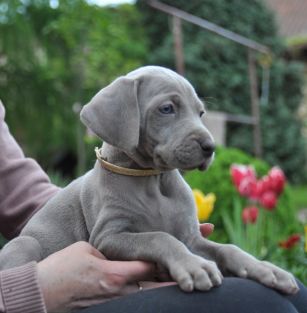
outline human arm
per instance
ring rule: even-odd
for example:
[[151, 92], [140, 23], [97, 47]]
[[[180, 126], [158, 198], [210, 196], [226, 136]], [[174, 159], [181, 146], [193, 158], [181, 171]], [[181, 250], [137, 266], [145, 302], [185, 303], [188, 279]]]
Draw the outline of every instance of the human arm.
[[47, 200], [59, 190], [55, 185], [51, 184], [48, 177], [35, 160], [25, 157], [21, 148], [11, 134], [7, 125], [4, 120], [5, 116], [5, 108], [0, 100], [0, 222], [0, 233], [9, 239], [17, 236], [29, 218], [47, 202]]
[[[0, 233], [9, 239], [17, 236], [22, 228], [31, 216], [44, 205], [49, 198], [59, 190], [59, 188], [50, 183], [48, 176], [34, 160], [25, 157], [20, 147], [11, 134], [5, 120], [5, 108], [0, 100]], [[29, 312], [34, 313], [46, 312], [44, 303], [38, 282], [37, 273], [37, 265], [34, 261], [20, 267], [0, 272], [0, 312], [25, 313]]]

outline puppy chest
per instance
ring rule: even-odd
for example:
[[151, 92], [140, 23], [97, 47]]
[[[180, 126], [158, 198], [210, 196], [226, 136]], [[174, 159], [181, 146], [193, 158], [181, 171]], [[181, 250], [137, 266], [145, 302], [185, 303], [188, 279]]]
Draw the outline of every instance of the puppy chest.
[[177, 197], [167, 197], [161, 194], [158, 196], [147, 197], [145, 201], [142, 201], [142, 205], [137, 205], [136, 207], [133, 226], [137, 232], [161, 231], [166, 232], [178, 237], [178, 232], [188, 228], [191, 223], [196, 223], [196, 214], [193, 199], [181, 195]]
[[123, 225], [128, 225], [126, 230], [133, 232], [142, 232], [163, 231], [178, 237], [178, 233], [189, 228], [191, 224], [196, 224], [196, 210], [192, 193], [181, 178], [175, 173], [168, 175], [161, 175], [157, 177], [137, 178], [133, 179], [126, 177], [120, 177], [122, 181], [115, 183], [112, 179], [108, 181], [109, 185], [104, 189], [102, 202], [104, 205], [104, 212], [103, 216], [108, 222], [112, 220], [115, 222], [119, 220], [124, 221]]

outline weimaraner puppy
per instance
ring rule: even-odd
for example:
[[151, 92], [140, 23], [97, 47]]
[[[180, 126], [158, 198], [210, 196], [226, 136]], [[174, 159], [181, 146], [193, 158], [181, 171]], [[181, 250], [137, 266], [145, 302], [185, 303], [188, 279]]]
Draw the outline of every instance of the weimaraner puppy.
[[31, 219], [18, 237], [7, 244], [0, 254], [0, 265], [1, 269], [17, 266], [33, 260], [39, 261], [51, 254], [77, 241], [87, 241], [102, 252], [110, 260], [142, 260], [154, 262], [167, 270], [183, 291], [207, 290], [222, 283], [222, 273], [253, 279], [263, 284], [288, 294], [295, 293], [298, 289], [295, 279], [291, 274], [267, 262], [260, 261], [233, 245], [215, 243], [202, 237], [197, 219], [196, 208], [191, 190], [178, 171], [198, 168], [203, 171], [209, 166], [214, 156], [214, 145], [212, 136], [204, 125], [205, 108], [190, 83], [184, 78], [169, 69], [147, 65], [117, 79], [99, 92], [81, 111], [81, 121], [105, 142], [97, 153], [98, 159], [93, 169], [70, 184], [56, 195], [37, 213]]

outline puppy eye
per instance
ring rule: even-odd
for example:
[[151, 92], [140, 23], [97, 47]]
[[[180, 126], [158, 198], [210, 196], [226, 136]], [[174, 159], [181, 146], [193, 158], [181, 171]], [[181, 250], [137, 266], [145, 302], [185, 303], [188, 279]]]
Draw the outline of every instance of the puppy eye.
[[205, 113], [205, 111], [201, 111], [200, 113], [200, 117], [202, 117]]
[[169, 103], [167, 104], [165, 104], [159, 107], [159, 111], [163, 114], [171, 114], [175, 113], [173, 104]]

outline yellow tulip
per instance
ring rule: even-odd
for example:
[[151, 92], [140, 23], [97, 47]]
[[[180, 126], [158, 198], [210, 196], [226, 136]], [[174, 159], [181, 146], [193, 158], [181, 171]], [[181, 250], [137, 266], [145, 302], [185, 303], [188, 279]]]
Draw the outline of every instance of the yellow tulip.
[[304, 228], [305, 232], [305, 251], [307, 254], [307, 226], [306, 224]]
[[208, 220], [213, 210], [215, 201], [216, 201], [216, 197], [215, 194], [211, 193], [204, 195], [203, 192], [197, 189], [193, 189], [193, 193], [195, 202], [197, 208], [198, 218], [200, 222], [203, 222]]

